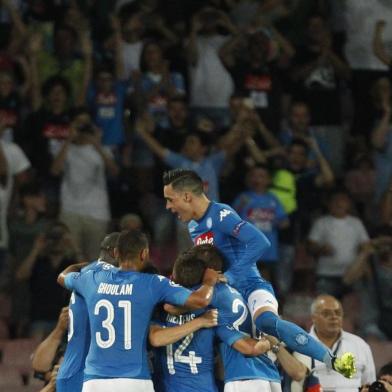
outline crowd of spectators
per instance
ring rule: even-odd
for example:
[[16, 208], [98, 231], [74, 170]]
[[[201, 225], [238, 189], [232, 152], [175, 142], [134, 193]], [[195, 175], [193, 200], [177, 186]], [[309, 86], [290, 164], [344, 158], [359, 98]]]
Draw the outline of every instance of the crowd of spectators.
[[12, 313], [6, 321], [11, 337], [42, 336], [55, 325], [60, 309], [66, 302], [65, 293], [55, 285], [55, 276], [68, 264], [80, 259], [96, 259], [101, 240], [108, 231], [142, 227], [150, 233], [154, 263], [162, 273], [169, 273], [174, 254], [190, 245], [186, 230], [164, 207], [161, 176], [165, 169], [176, 167], [194, 169], [202, 178], [209, 198], [232, 204], [243, 218], [251, 221], [271, 239], [272, 247], [259, 266], [272, 281], [282, 302], [296, 289], [343, 298], [350, 291], [360, 296], [362, 313], [357, 327], [362, 335], [392, 340], [392, 126], [391, 121], [392, 3], [382, 0], [119, 0], [115, 1], [65, 0], [1, 0], [0, 11], [0, 287], [12, 300]]

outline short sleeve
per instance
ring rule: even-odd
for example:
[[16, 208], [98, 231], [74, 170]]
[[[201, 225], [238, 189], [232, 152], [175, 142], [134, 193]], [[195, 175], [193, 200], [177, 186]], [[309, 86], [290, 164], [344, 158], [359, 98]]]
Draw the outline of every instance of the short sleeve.
[[233, 326], [229, 324], [224, 324], [226, 325], [219, 325], [216, 329], [216, 333], [219, 339], [223, 342], [229, 346], [232, 346], [235, 342], [248, 336], [241, 332], [237, 330]]
[[192, 293], [192, 291], [187, 289], [160, 275], [153, 276], [152, 285], [152, 290], [157, 290], [158, 296], [158, 302], [166, 302], [175, 305], [179, 306], [183, 306], [187, 301], [189, 297]]
[[359, 243], [361, 244], [365, 242], [369, 241], [369, 237], [367, 232], [362, 222], [358, 219], [357, 222], [357, 228], [359, 239]]

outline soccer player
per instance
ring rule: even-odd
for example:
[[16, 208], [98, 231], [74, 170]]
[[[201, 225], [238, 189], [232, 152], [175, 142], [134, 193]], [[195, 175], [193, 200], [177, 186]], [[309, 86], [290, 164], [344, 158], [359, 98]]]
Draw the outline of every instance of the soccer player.
[[[69, 306], [68, 341], [63, 361], [59, 369], [56, 380], [56, 392], [81, 392], [83, 385], [83, 374], [86, 358], [90, 344], [89, 321], [85, 301], [77, 292], [73, 291], [71, 295]], [[97, 261], [91, 263], [82, 269], [82, 273], [91, 270], [98, 270], [104, 268], [110, 268], [108, 264], [117, 265], [114, 253], [120, 233], [114, 232], [105, 237], [101, 244], [99, 257]]]
[[210, 268], [206, 270], [203, 279], [203, 284], [195, 293], [176, 284], [164, 277], [140, 272], [149, 256], [147, 236], [140, 231], [129, 231], [120, 233], [117, 246], [119, 268], [103, 268], [97, 271], [91, 270], [83, 273], [77, 272], [78, 266], [71, 266], [59, 275], [58, 282], [69, 289], [75, 291], [84, 298], [89, 316], [91, 339], [84, 372], [83, 392], [125, 392], [131, 390], [135, 392], [148, 392], [153, 390], [147, 358], [146, 342], [152, 313], [156, 303], [165, 302], [194, 309], [206, 307], [210, 303], [219, 274]]
[[278, 304], [271, 284], [262, 278], [259, 273], [256, 264], [270, 245], [268, 239], [252, 224], [241, 219], [238, 215], [230, 206], [209, 200], [203, 191], [202, 181], [196, 173], [190, 170], [176, 169], [165, 173], [163, 178], [166, 207], [176, 214], [181, 221], [188, 222], [188, 229], [195, 245], [208, 243], [213, 244], [222, 252], [225, 258], [225, 274], [229, 283], [241, 293], [246, 301], [251, 312], [253, 321], [259, 330], [276, 337], [285, 342], [290, 349], [312, 357], [326, 364], [326, 366], [350, 377], [354, 371], [353, 357], [349, 355], [346, 363], [335, 359], [328, 349], [295, 324], [279, 318], [278, 313]]
[[[251, 322], [246, 305], [239, 293], [227, 285], [218, 284], [215, 289], [211, 305], [218, 308], [218, 326], [213, 330], [200, 330], [171, 346], [158, 352], [158, 362], [159, 378], [162, 382], [162, 392], [194, 392], [203, 391], [216, 392], [214, 377], [214, 349], [213, 344], [215, 336], [225, 343], [224, 364], [228, 366], [228, 373], [225, 365], [225, 377], [237, 379], [267, 378], [268, 369], [275, 375], [274, 380], [279, 384], [279, 375], [275, 367], [267, 357], [253, 359], [244, 357], [244, 355], [255, 357], [264, 353], [270, 349], [271, 345], [267, 339], [255, 340], [250, 337]], [[201, 284], [201, 280], [207, 264], [192, 252], [185, 252], [176, 259], [173, 271], [173, 279], [185, 287], [196, 288]], [[175, 316], [169, 314], [166, 319], [167, 326], [193, 319], [197, 313], [193, 312]], [[240, 331], [245, 320], [248, 327], [247, 332]], [[255, 371], [260, 367], [267, 368], [256, 376]]]

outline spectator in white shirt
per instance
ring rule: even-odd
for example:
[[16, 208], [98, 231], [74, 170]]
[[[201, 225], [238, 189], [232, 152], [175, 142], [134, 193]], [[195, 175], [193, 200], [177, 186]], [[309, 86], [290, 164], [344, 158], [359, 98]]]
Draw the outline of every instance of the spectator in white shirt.
[[106, 172], [113, 176], [117, 175], [118, 169], [109, 149], [101, 145], [99, 131], [93, 126], [89, 113], [84, 109], [75, 110], [71, 126], [70, 136], [64, 143], [53, 163], [51, 169], [53, 175], [63, 175], [61, 184], [60, 205], [60, 218], [69, 228], [72, 236], [83, 257], [88, 260], [96, 259], [101, 241], [107, 232], [107, 227], [111, 217], [108, 194], [106, 184]]
[[316, 287], [319, 294], [327, 293], [340, 298], [345, 294], [348, 288], [344, 286], [342, 278], [346, 270], [355, 260], [361, 246], [365, 244], [369, 239], [368, 235], [364, 226], [360, 219], [351, 215], [350, 216], [351, 202], [349, 195], [344, 191], [336, 191], [331, 196], [329, 203], [329, 213], [317, 219], [311, 228], [310, 233], [308, 238], [310, 250], [317, 258], [316, 275]]
[[17, 144], [3, 140], [2, 136], [6, 128], [5, 120], [0, 115], [0, 287], [4, 282], [4, 268], [6, 264], [8, 244], [8, 238], [7, 217], [12, 195], [13, 195], [15, 180], [18, 183], [22, 182], [26, 177], [26, 172], [30, 167], [30, 162], [22, 150]]
[[233, 92], [234, 88], [233, 80], [221, 61], [219, 55], [219, 50], [230, 36], [224, 36], [218, 33], [218, 27], [222, 27], [226, 30], [233, 34], [237, 34], [237, 29], [231, 22], [228, 16], [223, 12], [210, 7], [205, 7], [193, 17], [191, 31], [187, 47], [187, 53], [190, 76], [190, 105], [193, 112], [196, 116], [201, 115], [207, 115], [219, 125], [224, 125], [225, 118], [228, 114], [229, 99]]
[[[318, 361], [312, 361], [310, 357], [295, 353], [294, 356], [301, 361], [310, 369], [314, 370], [313, 374], [318, 377], [324, 392], [332, 391], [337, 392], [357, 392], [362, 385], [370, 384], [376, 380], [375, 364], [371, 350], [368, 344], [360, 337], [345, 331], [342, 329], [344, 315], [341, 303], [337, 299], [332, 296], [326, 295], [321, 295], [314, 300], [311, 306], [311, 314], [313, 325], [309, 334], [326, 345], [334, 354], [338, 356], [345, 352], [350, 352], [354, 355], [356, 363], [356, 374], [350, 379], [345, 377], [334, 371], [327, 369], [325, 365]], [[293, 392], [299, 391], [301, 387], [298, 382], [293, 382], [291, 390]]]

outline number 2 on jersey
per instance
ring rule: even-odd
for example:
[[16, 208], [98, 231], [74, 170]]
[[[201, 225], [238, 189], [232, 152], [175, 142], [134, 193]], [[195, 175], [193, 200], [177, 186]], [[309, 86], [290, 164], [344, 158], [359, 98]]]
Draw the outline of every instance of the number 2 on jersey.
[[[113, 304], [107, 300], [103, 299], [96, 303], [94, 310], [94, 315], [99, 315], [101, 308], [105, 308], [107, 313], [106, 319], [102, 321], [102, 327], [106, 329], [108, 336], [106, 340], [102, 338], [102, 334], [99, 332], [95, 332], [96, 340], [98, 347], [105, 349], [110, 348], [114, 344], [116, 337], [116, 331], [113, 325], [114, 318], [115, 314]], [[131, 302], [129, 301], [122, 300], [118, 302], [118, 307], [123, 309], [124, 313], [124, 349], [128, 350], [132, 348], [131, 321]]]

